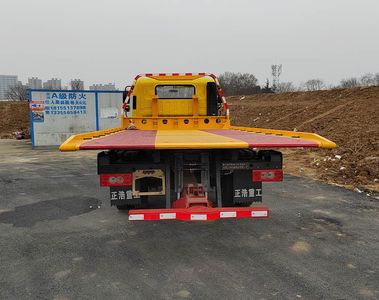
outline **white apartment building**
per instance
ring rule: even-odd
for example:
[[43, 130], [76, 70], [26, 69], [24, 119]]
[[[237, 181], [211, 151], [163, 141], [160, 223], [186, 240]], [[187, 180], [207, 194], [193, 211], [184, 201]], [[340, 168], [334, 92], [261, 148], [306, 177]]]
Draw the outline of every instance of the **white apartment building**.
[[94, 84], [89, 87], [89, 90], [104, 90], [111, 91], [116, 90], [115, 84], [109, 83], [107, 84]]
[[36, 77], [30, 77], [32, 78], [28, 78], [28, 84], [27, 84], [30, 89], [42, 89], [42, 80]]
[[55, 78], [50, 79], [52, 80], [47, 80], [47, 81], [43, 83], [43, 89], [59, 90], [62, 89], [61, 80], [62, 79]]
[[7, 98], [7, 94], [10, 87], [15, 86], [18, 84], [18, 76], [16, 75], [0, 75], [0, 100], [4, 100]]

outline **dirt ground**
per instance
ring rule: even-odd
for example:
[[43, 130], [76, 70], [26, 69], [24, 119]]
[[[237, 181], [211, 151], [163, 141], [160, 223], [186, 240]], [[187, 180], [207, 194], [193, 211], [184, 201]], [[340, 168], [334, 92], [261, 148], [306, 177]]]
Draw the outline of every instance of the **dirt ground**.
[[313, 149], [284, 150], [285, 156], [285, 166], [287, 173], [313, 178], [334, 184], [342, 185], [357, 191], [370, 194], [379, 191], [379, 87], [364, 87], [366, 88], [343, 89], [337, 89], [325, 91], [309, 92], [298, 92], [278, 94], [264, 94], [242, 97], [230, 97], [228, 101], [230, 106], [233, 125], [314, 132], [323, 136], [337, 143], [337, 148], [332, 150]]
[[16, 132], [23, 132], [25, 138], [30, 138], [30, 126], [29, 117], [28, 102], [24, 101], [0, 101], [0, 138], [16, 138]]
[[[379, 87], [364, 87], [366, 88], [340, 89], [312, 92], [299, 92], [276, 94], [264, 94], [242, 97], [231, 97], [227, 100], [230, 104], [232, 123], [236, 125], [280, 129], [315, 132], [337, 143], [337, 148], [332, 150], [314, 149], [299, 149], [293, 150], [283, 149], [285, 160], [285, 169], [287, 173], [311, 178], [330, 183], [344, 186], [362, 193], [371, 194], [379, 191]], [[25, 132], [25, 136], [29, 137], [29, 123], [28, 104], [24, 102], [0, 102], [0, 138], [14, 138], [17, 131]]]

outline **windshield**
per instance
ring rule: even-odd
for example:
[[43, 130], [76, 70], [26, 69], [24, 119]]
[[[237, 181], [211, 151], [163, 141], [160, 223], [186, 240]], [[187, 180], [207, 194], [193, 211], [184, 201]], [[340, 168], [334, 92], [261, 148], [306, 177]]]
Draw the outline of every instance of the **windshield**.
[[159, 98], [164, 99], [192, 99], [192, 96], [195, 95], [195, 87], [191, 85], [160, 85], [156, 86], [156, 94]]

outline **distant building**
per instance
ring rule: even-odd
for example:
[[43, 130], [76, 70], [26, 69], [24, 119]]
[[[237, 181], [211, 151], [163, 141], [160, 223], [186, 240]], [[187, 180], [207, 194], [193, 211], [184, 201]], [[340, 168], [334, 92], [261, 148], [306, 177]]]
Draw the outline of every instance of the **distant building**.
[[61, 83], [61, 79], [55, 78], [50, 79], [52, 80], [47, 80], [47, 81], [43, 83], [43, 89], [58, 90], [62, 89]]
[[28, 78], [28, 82], [27, 86], [31, 89], [42, 89], [42, 80], [36, 77], [30, 77], [32, 78]]
[[78, 79], [72, 79], [70, 83], [72, 91], [73, 90], [84, 90], [84, 82], [82, 80]]
[[7, 98], [7, 94], [10, 87], [16, 86], [18, 83], [18, 76], [16, 75], [0, 75], [0, 100], [4, 100]]
[[94, 84], [89, 87], [89, 90], [104, 90], [111, 91], [116, 90], [115, 84], [109, 83], [107, 84]]

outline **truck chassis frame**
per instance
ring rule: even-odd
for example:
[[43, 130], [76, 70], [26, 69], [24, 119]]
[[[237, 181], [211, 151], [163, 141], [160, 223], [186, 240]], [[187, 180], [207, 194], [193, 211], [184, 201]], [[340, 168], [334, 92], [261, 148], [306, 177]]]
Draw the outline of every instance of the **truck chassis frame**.
[[[220, 218], [234, 218], [269, 217], [269, 210], [265, 207], [250, 206], [255, 202], [262, 202], [262, 181], [282, 181], [282, 156], [280, 152], [272, 150], [232, 149], [219, 150], [201, 149], [197, 150], [161, 150], [157, 151], [139, 150], [134, 151], [126, 150], [119, 150], [103, 151], [98, 154], [98, 173], [104, 186], [110, 186], [111, 204], [116, 206], [120, 209], [129, 209], [129, 220], [166, 220], [170, 219], [191, 220], [214, 220]], [[275, 175], [270, 178], [254, 179], [254, 172], [264, 172], [268, 170]], [[107, 183], [105, 179], [120, 178], [126, 175], [130, 176], [130, 180], [121, 183], [116, 180]], [[188, 187], [195, 191], [189, 194]], [[201, 188], [201, 195], [196, 191]], [[276, 173], [280, 175], [275, 177]], [[125, 195], [129, 195], [129, 199]]]

